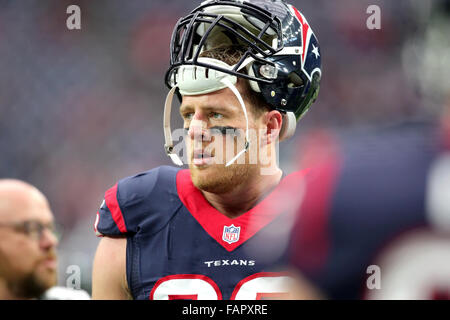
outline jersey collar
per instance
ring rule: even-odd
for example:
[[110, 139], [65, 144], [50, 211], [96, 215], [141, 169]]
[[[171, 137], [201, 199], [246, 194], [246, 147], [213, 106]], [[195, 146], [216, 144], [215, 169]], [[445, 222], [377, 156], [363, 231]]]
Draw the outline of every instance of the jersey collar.
[[298, 211], [302, 200], [303, 191], [304, 177], [308, 170], [304, 170], [293, 173], [283, 177], [278, 186], [261, 201], [248, 211], [236, 218], [230, 218], [220, 212], [207, 201], [200, 190], [195, 187], [191, 179], [190, 170], [180, 170], [177, 174], [177, 190], [179, 198], [191, 214], [209, 235], [228, 251], [232, 251], [249, 239], [283, 213], [290, 212], [294, 213]]

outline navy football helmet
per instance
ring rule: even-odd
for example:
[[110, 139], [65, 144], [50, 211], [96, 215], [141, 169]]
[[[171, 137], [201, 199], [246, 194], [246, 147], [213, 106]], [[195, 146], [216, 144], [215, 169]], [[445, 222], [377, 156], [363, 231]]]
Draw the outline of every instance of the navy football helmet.
[[[212, 69], [248, 79], [253, 90], [260, 93], [271, 108], [284, 112], [293, 112], [298, 121], [317, 97], [321, 75], [321, 55], [318, 41], [305, 18], [296, 8], [280, 0], [211, 0], [204, 2], [185, 17], [179, 20], [172, 35], [170, 50], [170, 67], [166, 74], [166, 83], [171, 89], [177, 82], [177, 69], [183, 65], [192, 65]], [[199, 60], [202, 51], [227, 43], [243, 45], [247, 50], [240, 60], [231, 70]]]

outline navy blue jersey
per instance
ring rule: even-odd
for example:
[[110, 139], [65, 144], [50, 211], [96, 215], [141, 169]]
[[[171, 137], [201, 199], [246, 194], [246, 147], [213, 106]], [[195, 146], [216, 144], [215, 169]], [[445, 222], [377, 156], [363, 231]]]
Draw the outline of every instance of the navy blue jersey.
[[288, 244], [293, 216], [298, 209], [302, 196], [303, 172], [298, 172], [283, 178], [277, 187], [252, 209], [236, 218], [231, 219], [222, 214], [209, 204], [202, 194], [192, 183], [189, 170], [184, 170], [163, 166], [135, 176], [123, 179], [105, 193], [105, 200], [98, 213], [95, 226], [97, 234], [101, 236], [127, 236], [127, 254], [126, 258], [127, 280], [130, 291], [134, 299], [261, 299], [267, 297], [278, 297], [286, 292], [286, 285], [289, 279], [285, 271], [289, 254]]
[[[295, 242], [298, 249], [295, 261], [296, 266], [331, 299], [382, 298], [403, 298], [424, 299], [440, 296], [450, 297], [450, 271], [450, 238], [444, 229], [450, 225], [450, 156], [443, 146], [442, 132], [435, 123], [409, 123], [376, 130], [354, 130], [346, 134], [320, 134], [307, 137], [309, 145], [304, 151], [308, 162], [314, 162], [319, 169], [307, 176], [305, 196], [296, 230]], [[371, 276], [376, 270], [380, 271], [380, 286], [371, 288]], [[434, 288], [444, 283], [444, 292]]]

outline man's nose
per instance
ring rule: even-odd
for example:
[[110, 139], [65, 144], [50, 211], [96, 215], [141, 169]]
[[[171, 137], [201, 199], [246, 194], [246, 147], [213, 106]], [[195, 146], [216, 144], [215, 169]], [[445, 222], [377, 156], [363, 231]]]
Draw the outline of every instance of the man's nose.
[[195, 141], [209, 141], [210, 139], [210, 134], [208, 128], [207, 122], [203, 120], [199, 115], [198, 117], [196, 113], [191, 122], [188, 130], [188, 134], [191, 139]]
[[40, 241], [40, 246], [45, 249], [47, 249], [55, 247], [58, 245], [58, 239], [54, 232], [53, 231], [49, 229], [44, 229]]

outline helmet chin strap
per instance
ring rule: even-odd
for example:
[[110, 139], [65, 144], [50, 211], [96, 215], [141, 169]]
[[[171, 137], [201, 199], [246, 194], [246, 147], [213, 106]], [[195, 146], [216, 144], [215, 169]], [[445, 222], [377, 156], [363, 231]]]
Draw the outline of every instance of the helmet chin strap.
[[173, 143], [170, 125], [171, 113], [171, 109], [172, 105], [173, 97], [178, 86], [174, 86], [169, 92], [166, 98], [164, 110], [164, 116], [163, 123], [164, 127], [165, 147], [166, 154], [167, 154], [175, 165], [182, 166], [183, 162], [177, 154], [173, 152]]
[[[173, 101], [173, 97], [178, 86], [174, 86], [169, 92], [166, 98], [164, 110], [164, 125], [165, 147], [166, 154], [170, 157], [172, 161], [175, 165], [182, 166], [183, 162], [177, 154], [173, 152], [173, 146], [174, 148], [172, 137], [170, 125], [172, 103]], [[228, 167], [234, 162], [243, 154], [248, 151], [250, 143], [249, 138], [249, 133], [248, 131], [249, 127], [248, 116], [244, 101], [241, 95], [235, 85], [226, 76], [219, 80], [234, 93], [238, 100], [243, 111], [246, 123], [245, 143], [244, 148], [234, 156], [231, 160], [227, 162], [225, 166]]]

